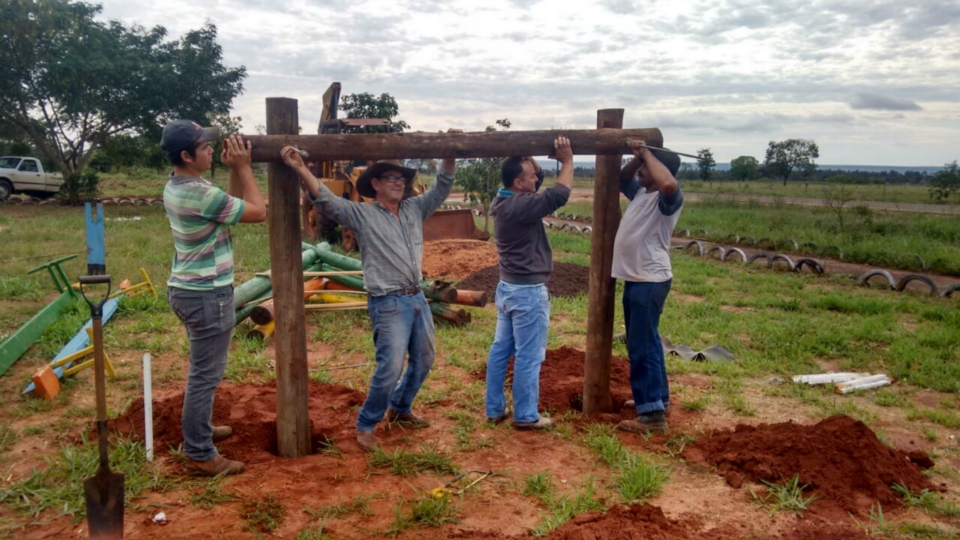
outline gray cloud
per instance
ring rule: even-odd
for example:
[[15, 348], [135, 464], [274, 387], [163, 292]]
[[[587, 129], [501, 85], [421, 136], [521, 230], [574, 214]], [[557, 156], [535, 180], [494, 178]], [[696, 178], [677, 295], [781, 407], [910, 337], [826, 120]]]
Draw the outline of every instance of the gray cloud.
[[628, 14], [637, 13], [639, 10], [639, 4], [641, 3], [636, 0], [601, 0], [601, 5], [602, 5], [611, 11], [618, 14]]
[[892, 110], [895, 111], [914, 111], [923, 109], [918, 104], [912, 101], [894, 98], [889, 96], [867, 92], [862, 92], [857, 94], [850, 104], [850, 108], [857, 109]]

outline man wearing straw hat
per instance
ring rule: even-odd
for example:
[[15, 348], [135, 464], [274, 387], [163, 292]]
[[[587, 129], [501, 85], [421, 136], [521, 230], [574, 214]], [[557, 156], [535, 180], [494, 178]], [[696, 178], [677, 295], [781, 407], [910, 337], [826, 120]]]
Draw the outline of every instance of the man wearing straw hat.
[[[435, 361], [434, 328], [431, 312], [421, 289], [423, 248], [423, 222], [446, 200], [453, 186], [456, 163], [454, 158], [444, 159], [434, 185], [425, 194], [403, 199], [417, 172], [391, 160], [379, 161], [362, 173], [355, 184], [359, 193], [374, 202], [366, 203], [352, 202], [335, 195], [312, 175], [297, 150], [287, 145], [280, 151], [284, 162], [299, 174], [302, 187], [315, 202], [318, 211], [356, 232], [360, 245], [364, 284], [368, 294], [368, 312], [373, 327], [377, 366], [357, 421], [357, 442], [363, 450], [372, 451], [378, 444], [373, 430], [386, 414], [387, 420], [422, 427], [430, 425], [426, 420], [412, 411], [412, 403]], [[404, 360], [409, 352], [409, 359], [404, 371]]]

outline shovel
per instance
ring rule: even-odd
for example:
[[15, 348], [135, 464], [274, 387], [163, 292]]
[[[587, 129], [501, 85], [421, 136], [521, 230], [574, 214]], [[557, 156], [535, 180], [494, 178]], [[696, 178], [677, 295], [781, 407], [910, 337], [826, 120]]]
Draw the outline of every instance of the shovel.
[[[107, 274], [98, 276], [83, 276], [79, 278], [81, 293], [91, 309], [91, 313], [95, 360], [95, 379], [97, 418], [96, 422], [99, 447], [99, 466], [95, 475], [84, 479], [84, 488], [89, 532], [91, 540], [114, 540], [123, 538], [124, 497], [125, 475], [110, 471], [108, 459], [108, 443], [102, 326], [103, 305], [107, 301], [110, 291], [110, 278]], [[88, 297], [84, 285], [107, 284], [107, 292], [96, 304]]]

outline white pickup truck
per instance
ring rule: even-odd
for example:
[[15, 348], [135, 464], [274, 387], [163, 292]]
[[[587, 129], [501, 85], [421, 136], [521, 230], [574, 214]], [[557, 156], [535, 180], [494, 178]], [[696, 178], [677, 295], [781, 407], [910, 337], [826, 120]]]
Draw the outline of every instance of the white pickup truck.
[[39, 159], [28, 157], [18, 157], [6, 156], [0, 158], [0, 201], [6, 201], [12, 194], [21, 193], [42, 198], [48, 198], [60, 191], [63, 181], [62, 176], [58, 173], [45, 172]]

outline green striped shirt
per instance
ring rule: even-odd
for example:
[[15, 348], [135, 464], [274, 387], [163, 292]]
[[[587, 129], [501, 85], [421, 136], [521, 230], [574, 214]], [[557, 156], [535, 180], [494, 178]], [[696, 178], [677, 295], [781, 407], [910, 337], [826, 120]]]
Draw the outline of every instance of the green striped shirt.
[[191, 290], [210, 290], [214, 288], [233, 284], [233, 272], [234, 262], [229, 225], [238, 224], [246, 203], [242, 200], [231, 196], [202, 178], [171, 175], [164, 189], [164, 206], [173, 234], [175, 250], [168, 286]]

